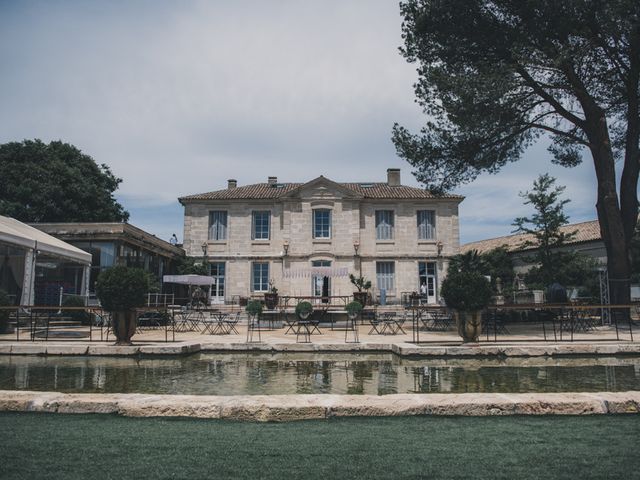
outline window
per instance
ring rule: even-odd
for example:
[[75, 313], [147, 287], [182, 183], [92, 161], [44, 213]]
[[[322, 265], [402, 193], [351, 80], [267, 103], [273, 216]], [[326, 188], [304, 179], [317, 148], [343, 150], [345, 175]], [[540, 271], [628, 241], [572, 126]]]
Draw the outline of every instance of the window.
[[252, 274], [252, 290], [255, 292], [264, 292], [268, 291], [269, 287], [269, 263], [253, 263]]
[[270, 237], [270, 211], [253, 211], [252, 216], [252, 239], [257, 240], [268, 240]]
[[214, 281], [211, 286], [210, 296], [216, 298], [224, 299], [225, 293], [225, 262], [215, 262], [210, 264], [210, 275], [213, 277]]
[[314, 209], [313, 212], [313, 238], [320, 239], [327, 238], [327, 239], [331, 237], [331, 211], [327, 209]]
[[211, 211], [209, 214], [209, 240], [227, 240], [227, 211]]
[[435, 239], [435, 233], [436, 235], [435, 227], [436, 229], [435, 220], [435, 211], [431, 210], [419, 210], [417, 213], [418, 239], [423, 240], [428, 240]]
[[394, 217], [394, 212], [391, 210], [375, 210], [376, 234], [376, 240], [388, 240], [393, 239]]
[[395, 265], [394, 262], [376, 262], [376, 272], [377, 288], [380, 290], [385, 289], [386, 291], [390, 291], [394, 290]]

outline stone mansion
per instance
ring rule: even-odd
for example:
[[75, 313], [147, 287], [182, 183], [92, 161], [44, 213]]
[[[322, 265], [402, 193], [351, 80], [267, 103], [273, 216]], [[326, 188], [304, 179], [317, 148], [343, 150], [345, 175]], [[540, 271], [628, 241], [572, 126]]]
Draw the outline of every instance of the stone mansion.
[[425, 284], [429, 303], [436, 303], [439, 299], [438, 286], [446, 272], [449, 257], [459, 253], [458, 205], [464, 198], [456, 195], [435, 195], [423, 189], [401, 185], [399, 169], [387, 169], [387, 182], [338, 183], [322, 176], [305, 183], [280, 183], [276, 177], [269, 177], [266, 183], [238, 186], [237, 180], [228, 180], [227, 189], [181, 197], [179, 201], [185, 207], [184, 226], [184, 248], [187, 255], [206, 262], [215, 281], [211, 289], [211, 302], [218, 303], [266, 292], [273, 283], [281, 295], [320, 296], [351, 295], [355, 289], [349, 281], [349, 274], [362, 275], [372, 282], [372, 294], [379, 297], [382, 291], [388, 302], [399, 301], [402, 293], [418, 291]]

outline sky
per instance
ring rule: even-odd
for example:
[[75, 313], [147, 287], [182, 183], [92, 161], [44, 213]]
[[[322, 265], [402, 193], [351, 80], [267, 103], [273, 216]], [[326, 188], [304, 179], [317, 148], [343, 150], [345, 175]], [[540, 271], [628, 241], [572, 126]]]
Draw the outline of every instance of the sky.
[[[106, 163], [123, 181], [115, 196], [131, 214], [130, 223], [167, 240], [173, 232], [182, 239], [183, 209], [177, 200], [179, 196], [223, 189], [228, 178], [236, 178], [239, 185], [265, 182], [268, 176], [277, 176], [280, 182], [304, 182], [322, 175], [339, 182], [386, 181], [386, 168], [400, 168], [403, 184], [420, 186], [411, 174], [411, 166], [397, 156], [390, 135], [395, 121], [417, 132], [425, 120], [414, 100], [415, 65], [405, 62], [398, 50], [402, 43], [398, 2], [373, 0], [274, 1], [102, 1], [70, 0], [24, 1], [0, 0], [0, 143], [38, 138], [44, 141], [61, 140], [73, 144], [100, 163]], [[538, 174], [549, 172], [565, 187], [566, 209], [572, 223], [595, 219], [596, 182], [590, 157], [573, 170], [551, 165], [544, 138], [525, 152], [524, 158], [494, 175], [486, 174], [455, 191], [467, 197], [460, 206], [461, 243], [511, 234], [513, 218], [532, 213], [517, 194], [530, 188]]]

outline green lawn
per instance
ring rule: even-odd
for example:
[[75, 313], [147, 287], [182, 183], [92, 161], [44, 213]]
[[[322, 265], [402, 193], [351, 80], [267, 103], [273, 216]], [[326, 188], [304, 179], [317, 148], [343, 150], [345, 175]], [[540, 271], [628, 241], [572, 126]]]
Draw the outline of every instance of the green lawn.
[[275, 424], [243, 423], [216, 420], [178, 419], [135, 419], [106, 415], [83, 415], [0, 413], [0, 478], [36, 479], [41, 478], [85, 479], [246, 478], [320, 478], [327, 480], [338, 478], [476, 478], [481, 479], [640, 478], [640, 416], [514, 417], [435, 417], [357, 418]]

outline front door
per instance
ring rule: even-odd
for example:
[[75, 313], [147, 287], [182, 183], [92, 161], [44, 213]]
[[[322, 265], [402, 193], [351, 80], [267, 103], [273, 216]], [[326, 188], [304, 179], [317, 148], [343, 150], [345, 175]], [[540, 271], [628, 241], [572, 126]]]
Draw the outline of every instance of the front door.
[[[312, 295], [316, 297], [322, 297], [322, 302], [325, 303], [329, 302], [328, 298], [331, 294], [330, 285], [330, 277], [326, 276], [318, 275], [314, 275], [312, 278]], [[331, 261], [321, 260], [316, 261], [312, 261], [312, 267], [331, 267]]]
[[225, 299], [225, 262], [215, 262], [210, 264], [210, 274], [213, 280], [210, 292], [210, 304], [223, 304]]
[[435, 262], [419, 262], [419, 286], [418, 290], [421, 295], [421, 303], [436, 304], [437, 302], [437, 287], [436, 264]]

